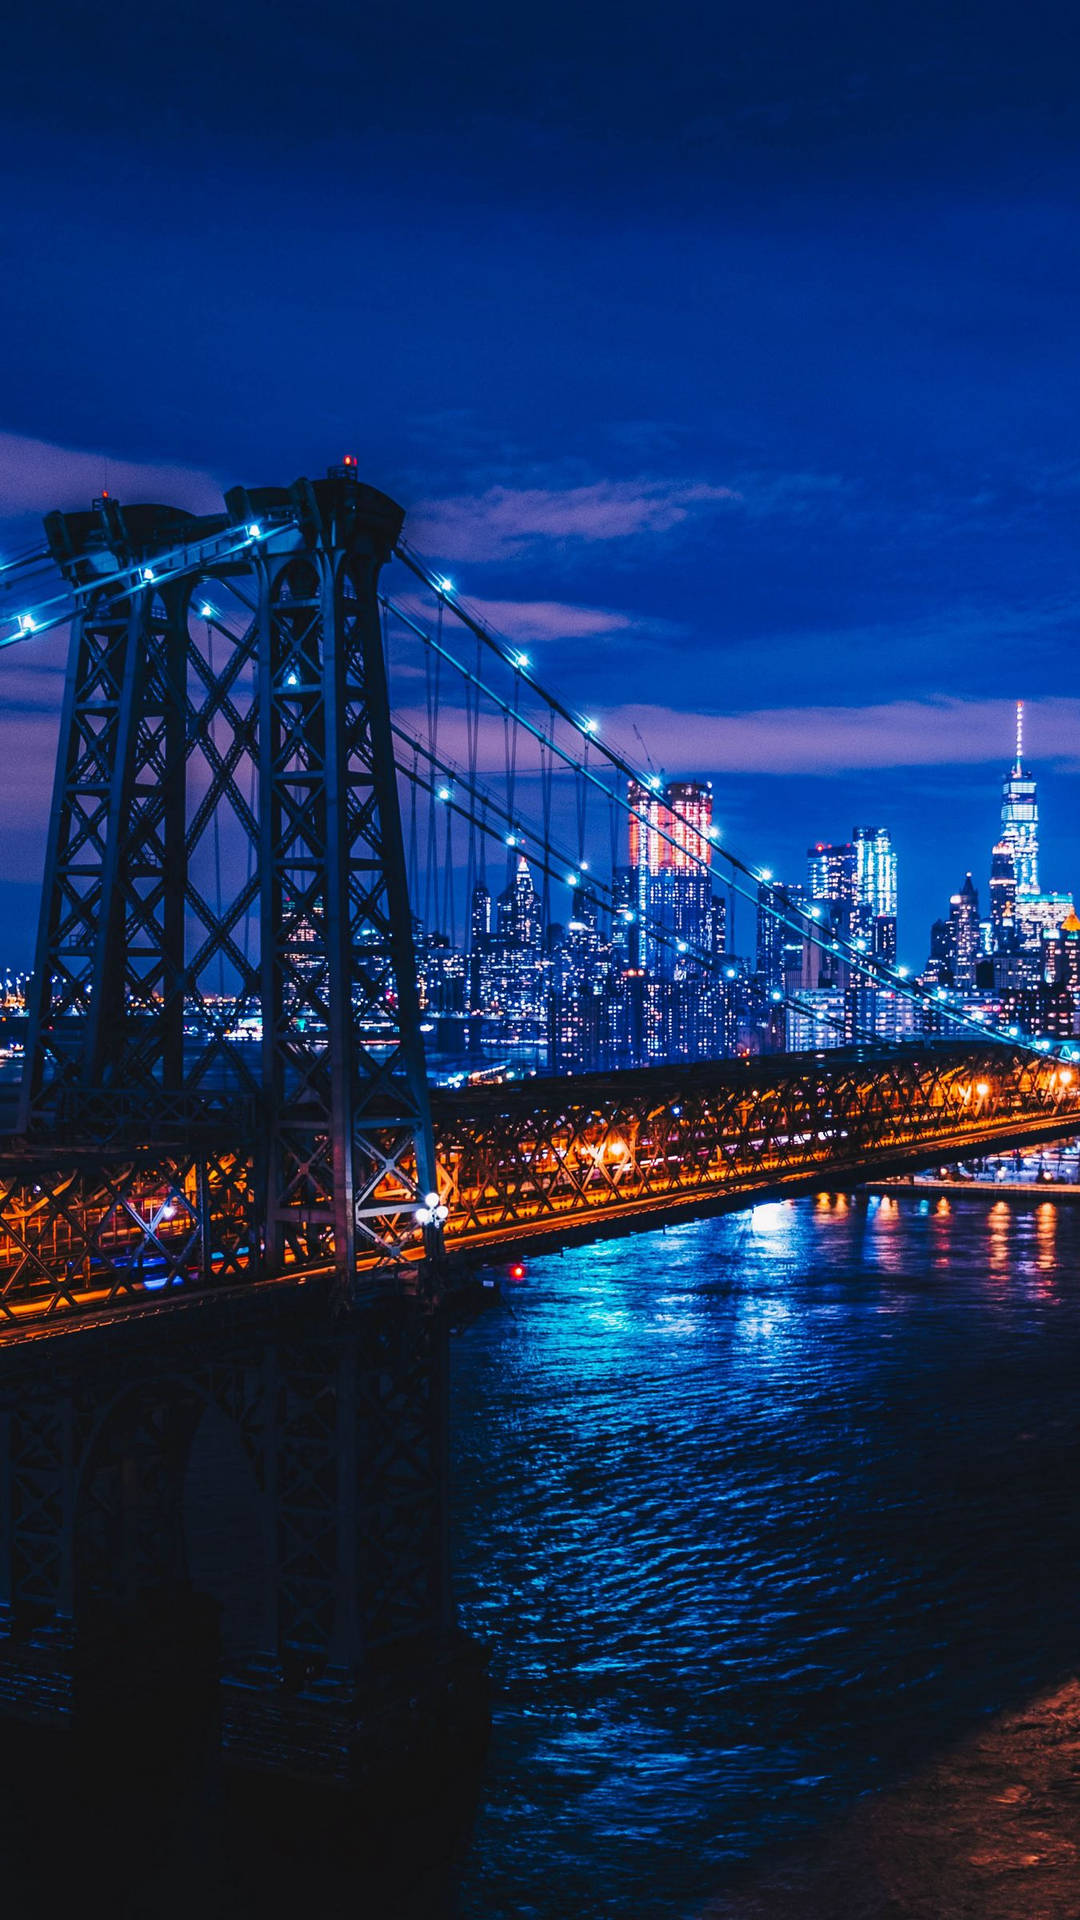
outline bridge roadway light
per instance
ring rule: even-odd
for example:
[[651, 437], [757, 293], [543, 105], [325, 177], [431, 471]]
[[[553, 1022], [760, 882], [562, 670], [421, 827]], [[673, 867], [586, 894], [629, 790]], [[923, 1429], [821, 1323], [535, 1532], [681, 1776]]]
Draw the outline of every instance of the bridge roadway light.
[[246, 532], [249, 540], [254, 541], [261, 539], [262, 535], [262, 531], [261, 526], [257, 523], [252, 523], [247, 526]]
[[438, 592], [444, 595], [450, 594], [454, 592], [454, 584], [452, 580], [447, 577], [437, 577], [435, 583], [436, 588]]
[[983, 1099], [987, 1097], [990, 1091], [990, 1085], [985, 1081], [976, 1082], [975, 1091], [979, 1099]]
[[424, 1196], [424, 1205], [415, 1211], [415, 1219], [421, 1225], [441, 1225], [448, 1216], [448, 1208], [440, 1202], [437, 1193], [429, 1193]]

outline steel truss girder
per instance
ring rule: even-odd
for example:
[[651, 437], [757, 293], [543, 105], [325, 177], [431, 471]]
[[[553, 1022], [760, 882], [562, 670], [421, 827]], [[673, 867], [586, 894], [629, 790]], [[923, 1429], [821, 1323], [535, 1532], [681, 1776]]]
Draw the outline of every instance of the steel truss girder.
[[173, 1298], [176, 1289], [233, 1287], [259, 1275], [259, 1232], [251, 1154], [195, 1141], [104, 1154], [62, 1149], [0, 1153], [0, 1329], [15, 1330], [40, 1320]]
[[577, 1230], [589, 1221], [721, 1202], [788, 1184], [866, 1178], [876, 1163], [955, 1156], [1039, 1129], [1063, 1131], [1079, 1120], [1077, 1075], [1059, 1063], [989, 1045], [881, 1056], [790, 1056], [761, 1061], [640, 1070], [436, 1094], [434, 1106], [442, 1188], [449, 1208], [447, 1246]]

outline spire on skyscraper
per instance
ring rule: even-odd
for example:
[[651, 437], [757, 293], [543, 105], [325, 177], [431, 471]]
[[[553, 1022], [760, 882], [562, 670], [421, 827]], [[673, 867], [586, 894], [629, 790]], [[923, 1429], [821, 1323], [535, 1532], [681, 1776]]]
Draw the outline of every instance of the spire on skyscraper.
[[1017, 899], [1030, 898], [1038, 893], [1038, 815], [1036, 781], [1023, 767], [1023, 701], [1016, 706], [1016, 760], [1003, 782], [1001, 821], [1002, 825], [997, 851], [1007, 850], [1011, 854]]

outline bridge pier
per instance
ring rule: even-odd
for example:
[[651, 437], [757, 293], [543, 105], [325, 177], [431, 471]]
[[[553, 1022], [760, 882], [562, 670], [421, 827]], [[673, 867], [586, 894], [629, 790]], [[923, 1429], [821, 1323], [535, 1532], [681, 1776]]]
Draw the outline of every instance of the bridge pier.
[[346, 1310], [294, 1298], [256, 1316], [239, 1305], [233, 1326], [206, 1307], [34, 1339], [7, 1350], [0, 1403], [0, 1713], [62, 1733], [105, 1720], [110, 1660], [119, 1703], [135, 1668], [152, 1666], [156, 1626], [184, 1644], [177, 1661], [210, 1663], [225, 1764], [313, 1779], [380, 1798], [392, 1776], [483, 1743], [483, 1681], [475, 1650], [456, 1632], [450, 1588], [446, 1518], [446, 1315], [417, 1298], [390, 1295]]

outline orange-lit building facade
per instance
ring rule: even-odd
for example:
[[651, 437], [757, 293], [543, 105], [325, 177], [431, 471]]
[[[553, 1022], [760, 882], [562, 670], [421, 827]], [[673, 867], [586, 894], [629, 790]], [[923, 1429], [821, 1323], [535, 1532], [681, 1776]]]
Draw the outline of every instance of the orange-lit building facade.
[[635, 871], [653, 875], [668, 871], [700, 872], [702, 865], [711, 866], [712, 854], [713, 797], [711, 783], [684, 781], [654, 788], [631, 782], [627, 793], [632, 811], [629, 818], [629, 864]]

